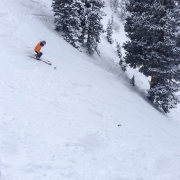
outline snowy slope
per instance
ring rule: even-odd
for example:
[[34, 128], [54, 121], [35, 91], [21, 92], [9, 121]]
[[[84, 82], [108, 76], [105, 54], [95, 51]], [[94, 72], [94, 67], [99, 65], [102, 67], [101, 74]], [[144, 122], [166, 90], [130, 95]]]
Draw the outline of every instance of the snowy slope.
[[[118, 60], [114, 47], [107, 43], [104, 34], [102, 38], [102, 42], [99, 47], [101, 52], [101, 59], [96, 55], [88, 57], [85, 53], [81, 53], [65, 42], [59, 34], [54, 31], [53, 16], [51, 9], [51, 0], [0, 0], [0, 100], [0, 165], [1, 179], [6, 180], [93, 180], [180, 180], [180, 107], [174, 109], [167, 115], [156, 109], [146, 98], [146, 91], [148, 87], [148, 80], [136, 71], [129, 69], [127, 73], [123, 73], [117, 64]], [[27, 57], [33, 54], [33, 48], [39, 40], [46, 40], [47, 44], [43, 49], [43, 58], [50, 60], [54, 65], [50, 66]], [[137, 85], [134, 89], [128, 82], [133, 73], [137, 80]], [[121, 32], [114, 35], [122, 43], [125, 39], [122, 27]], [[105, 26], [111, 15], [111, 11], [109, 7], [104, 10], [108, 14], [103, 21]]]

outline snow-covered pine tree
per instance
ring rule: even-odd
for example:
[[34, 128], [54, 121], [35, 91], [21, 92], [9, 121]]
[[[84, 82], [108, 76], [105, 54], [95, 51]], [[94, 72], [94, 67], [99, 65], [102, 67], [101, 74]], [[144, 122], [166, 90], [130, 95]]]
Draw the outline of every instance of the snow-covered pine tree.
[[107, 35], [106, 36], [109, 43], [112, 44], [113, 42], [112, 33], [113, 35], [112, 23], [109, 19], [108, 21], [107, 28], [106, 33], [107, 31]]
[[84, 2], [79, 0], [73, 0], [65, 1], [53, 0], [53, 10], [55, 13], [55, 19], [56, 29], [63, 32], [63, 36], [66, 41], [71, 44], [76, 48], [81, 51], [81, 45], [80, 38], [82, 35], [82, 30], [81, 26], [82, 18], [84, 11]]
[[68, 20], [66, 22], [66, 32], [65, 30], [63, 36], [66, 41], [71, 44], [76, 48], [81, 51], [81, 43], [80, 39], [82, 36], [82, 30], [81, 26], [82, 20], [82, 16], [84, 13], [84, 3], [82, 1], [78, 0], [73, 0], [72, 4], [70, 4], [66, 5], [66, 9], [70, 10], [69, 11], [69, 14], [67, 18]]
[[57, 32], [58, 31], [65, 31], [66, 29], [66, 25], [67, 17], [69, 17], [69, 12], [67, 8], [66, 7], [67, 5], [72, 4], [73, 0], [52, 0], [52, 9], [54, 13], [54, 20]]
[[91, 8], [88, 8], [87, 15], [87, 40], [86, 44], [87, 52], [89, 55], [94, 54], [95, 51], [97, 51], [98, 43], [100, 43], [100, 35], [103, 31], [103, 25], [101, 24], [102, 16], [106, 15], [101, 11], [104, 6], [105, 8], [105, 2], [102, 0], [90, 0], [88, 1], [91, 5]]
[[119, 61], [119, 65], [120, 65], [122, 70], [125, 72], [126, 70], [126, 65], [123, 59], [121, 49], [120, 43], [116, 42], [116, 46], [117, 54], [120, 60]]
[[158, 0], [154, 1], [150, 0], [130, 0], [130, 2], [127, 6], [127, 9], [130, 13], [126, 20], [125, 28], [128, 38], [132, 41], [129, 41], [124, 44], [124, 48], [126, 51], [125, 62], [131, 66], [129, 67], [135, 68], [139, 67], [139, 71], [147, 76], [151, 76], [150, 88], [148, 97], [154, 104], [163, 109], [165, 113], [169, 112], [169, 109], [174, 108], [179, 101], [176, 97], [174, 93], [180, 89], [179, 80], [180, 82], [180, 49], [177, 43], [177, 39], [179, 22], [177, 14], [179, 14], [179, 8], [174, 0]]
[[131, 83], [134, 87], [135, 85], [135, 79], [134, 74], [130, 81], [130, 85]]

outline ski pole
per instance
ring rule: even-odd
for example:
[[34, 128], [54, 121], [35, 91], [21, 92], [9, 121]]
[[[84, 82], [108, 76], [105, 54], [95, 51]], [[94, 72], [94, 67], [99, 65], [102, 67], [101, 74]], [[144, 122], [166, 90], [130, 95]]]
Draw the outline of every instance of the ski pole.
[[31, 47], [27, 47], [29, 48], [33, 48], [35, 46]]

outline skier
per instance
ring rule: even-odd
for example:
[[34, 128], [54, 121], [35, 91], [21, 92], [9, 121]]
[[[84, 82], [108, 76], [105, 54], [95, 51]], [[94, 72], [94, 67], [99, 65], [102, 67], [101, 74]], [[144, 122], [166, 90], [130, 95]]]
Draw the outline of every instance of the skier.
[[44, 41], [39, 42], [35, 47], [34, 50], [37, 54], [36, 55], [36, 59], [39, 60], [40, 60], [40, 56], [41, 57], [43, 53], [39, 51], [41, 50], [41, 48], [47, 43]]

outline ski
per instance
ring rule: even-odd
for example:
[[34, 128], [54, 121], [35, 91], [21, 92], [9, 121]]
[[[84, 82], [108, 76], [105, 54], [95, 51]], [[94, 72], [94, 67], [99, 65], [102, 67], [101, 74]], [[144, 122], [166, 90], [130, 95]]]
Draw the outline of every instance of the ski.
[[50, 61], [46, 61], [42, 59], [36, 59], [36, 57], [30, 56], [28, 57], [35, 59], [39, 61], [41, 61], [49, 65], [53, 65], [52, 64]]

